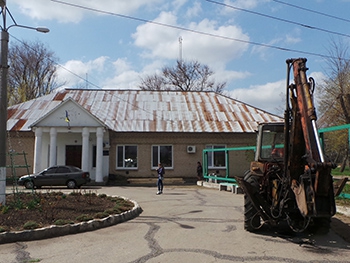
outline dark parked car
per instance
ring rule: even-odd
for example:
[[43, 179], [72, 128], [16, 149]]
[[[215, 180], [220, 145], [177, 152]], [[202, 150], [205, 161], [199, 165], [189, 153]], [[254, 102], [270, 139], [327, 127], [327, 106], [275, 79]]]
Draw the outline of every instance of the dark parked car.
[[89, 172], [85, 172], [79, 168], [74, 166], [67, 166], [60, 165], [56, 166], [52, 166], [36, 174], [26, 175], [20, 177], [17, 184], [25, 186], [28, 189], [36, 188], [40, 188], [43, 186], [62, 186], [66, 185], [70, 189], [76, 188], [80, 188], [84, 184], [90, 182], [90, 177]]

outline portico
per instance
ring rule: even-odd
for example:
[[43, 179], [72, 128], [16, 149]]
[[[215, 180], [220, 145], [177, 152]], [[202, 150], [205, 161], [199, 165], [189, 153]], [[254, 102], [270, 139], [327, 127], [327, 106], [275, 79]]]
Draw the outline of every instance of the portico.
[[31, 127], [35, 134], [34, 153], [34, 164], [33, 171], [36, 173], [50, 166], [59, 164], [64, 165], [73, 165], [79, 167], [85, 171], [90, 171], [91, 179], [97, 182], [103, 182], [104, 176], [108, 176], [109, 158], [109, 149], [103, 146], [109, 144], [109, 138], [108, 133], [102, 123], [86, 111], [72, 99], [68, 99], [54, 109], [48, 114], [34, 123]]

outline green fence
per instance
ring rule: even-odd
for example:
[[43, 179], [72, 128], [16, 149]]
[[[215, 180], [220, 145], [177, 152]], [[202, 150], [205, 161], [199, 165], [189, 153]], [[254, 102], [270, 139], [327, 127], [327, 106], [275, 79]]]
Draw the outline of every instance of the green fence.
[[[256, 151], [256, 146], [247, 146], [243, 147], [222, 148], [212, 149], [204, 149], [202, 154], [203, 166], [203, 175], [204, 179], [218, 180], [224, 182], [229, 182], [234, 183], [237, 181], [233, 178], [229, 178], [230, 170], [229, 153], [233, 151], [244, 151], [251, 150]], [[219, 152], [217, 151], [223, 152], [221, 151], [225, 152], [226, 173], [225, 176], [226, 177], [218, 176], [214, 173], [210, 174], [208, 172], [208, 153], [211, 152]], [[346, 125], [335, 126], [319, 129], [318, 133], [320, 134], [320, 139], [322, 147], [323, 149], [324, 145], [324, 139], [323, 137], [324, 133], [329, 132], [336, 131], [344, 129], [348, 129], [348, 138], [349, 144], [348, 144], [350, 147], [350, 124], [344, 124]]]
[[347, 124], [343, 125], [335, 126], [323, 128], [318, 131], [320, 135], [320, 139], [322, 147], [324, 147], [324, 133], [328, 132], [337, 131], [345, 129], [349, 130], [348, 131], [348, 147], [350, 147], [350, 124]]
[[[204, 179], [208, 179], [217, 180], [225, 182], [229, 182], [234, 183], [237, 181], [233, 178], [229, 178], [230, 170], [229, 153], [232, 151], [244, 151], [251, 150], [255, 151], [256, 150], [256, 146], [248, 146], [244, 147], [240, 147], [226, 148], [208, 149], [204, 149], [203, 152], [203, 175]], [[209, 174], [208, 171], [208, 153], [211, 152], [225, 152], [225, 156], [226, 172], [225, 177], [219, 176], [215, 174]]]

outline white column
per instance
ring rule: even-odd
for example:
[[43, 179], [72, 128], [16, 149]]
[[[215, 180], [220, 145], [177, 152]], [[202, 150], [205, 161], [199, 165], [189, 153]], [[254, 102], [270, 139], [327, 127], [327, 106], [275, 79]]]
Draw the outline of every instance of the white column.
[[51, 128], [50, 129], [50, 155], [49, 166], [52, 166], [57, 164], [57, 153], [56, 149], [57, 145], [57, 129], [53, 127]]
[[103, 182], [103, 141], [103, 129], [100, 127], [98, 127], [96, 133], [96, 174], [96, 182]]
[[34, 163], [33, 172], [35, 173], [40, 172], [41, 168], [42, 169], [41, 165], [42, 155], [42, 134], [43, 132], [41, 127], [35, 129], [35, 137], [34, 156]]
[[89, 128], [85, 127], [84, 126], [82, 133], [82, 158], [81, 169], [84, 171], [89, 171]]

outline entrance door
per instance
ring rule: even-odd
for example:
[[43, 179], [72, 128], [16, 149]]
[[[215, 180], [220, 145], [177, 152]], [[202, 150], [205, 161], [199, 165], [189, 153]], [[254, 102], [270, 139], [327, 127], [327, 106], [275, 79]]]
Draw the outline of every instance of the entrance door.
[[66, 145], [66, 162], [65, 160], [66, 165], [70, 165], [75, 166], [81, 168], [82, 154], [82, 146], [80, 145]]

